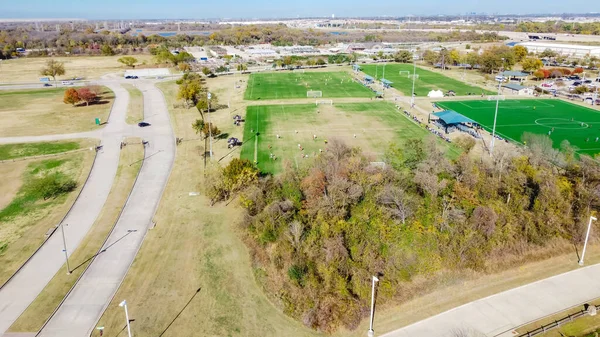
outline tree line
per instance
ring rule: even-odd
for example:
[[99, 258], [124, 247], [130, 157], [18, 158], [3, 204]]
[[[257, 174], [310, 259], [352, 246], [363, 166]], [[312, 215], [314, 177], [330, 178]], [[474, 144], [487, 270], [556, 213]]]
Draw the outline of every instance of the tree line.
[[402, 144], [391, 144], [385, 155], [385, 167], [373, 166], [360, 149], [347, 147], [342, 141], [330, 140], [326, 150], [304, 169], [298, 169], [286, 162], [284, 172], [277, 176], [263, 176], [250, 161], [235, 159], [226, 167], [214, 167], [208, 171], [205, 181], [206, 194], [215, 202], [237, 197], [246, 214], [240, 226], [251, 253], [257, 279], [285, 313], [318, 330], [332, 332], [341, 327], [353, 329], [369, 314], [371, 275], [380, 275], [378, 302], [384, 305], [402, 302], [442, 282], [450, 274], [459, 278], [472, 272], [493, 272], [551, 255], [572, 251], [572, 245], [581, 243], [587, 218], [600, 207], [600, 167], [594, 159], [584, 156], [578, 157], [566, 140], [560, 145], [561, 151], [553, 148], [549, 137], [525, 134], [527, 149], [497, 154], [493, 161], [481, 161], [468, 154], [474, 143], [470, 138], [457, 142], [464, 152], [460, 157], [451, 161], [435, 139], [411, 139]]

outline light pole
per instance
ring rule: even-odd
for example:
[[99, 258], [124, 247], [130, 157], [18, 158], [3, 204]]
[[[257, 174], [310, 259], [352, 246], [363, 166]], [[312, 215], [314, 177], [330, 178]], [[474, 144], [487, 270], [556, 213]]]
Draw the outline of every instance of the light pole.
[[132, 337], [130, 326], [130, 323], [128, 315], [127, 304], [126, 300], [123, 300], [119, 305], [120, 307], [124, 307], [126, 319], [128, 334], [129, 337]]
[[[500, 73], [499, 71], [497, 99], [494, 118], [493, 129], [492, 138], [490, 148], [490, 157], [494, 156], [493, 155], [493, 150], [495, 142], [495, 133], [497, 117], [499, 104], [500, 89], [502, 81], [502, 78], [500, 77]], [[502, 57], [503, 66], [502, 64], [502, 69], [504, 69], [504, 63], [505, 59], [503, 58]]]
[[209, 152], [211, 160], [212, 160], [213, 155], [212, 148], [212, 125], [210, 119], [210, 105], [211, 93], [209, 92], [207, 92], [207, 100], [208, 110], [209, 128], [208, 126], [209, 132]]
[[379, 280], [376, 276], [372, 276], [372, 292], [371, 305], [370, 324], [368, 332], [368, 337], [373, 337], [374, 335], [373, 325], [374, 317], [375, 294], [375, 285]]
[[61, 228], [63, 243], [63, 249], [65, 256], [66, 263], [67, 269], [67, 275], [70, 275], [71, 273], [70, 267], [69, 264], [67, 248], [66, 244], [66, 240], [65, 236], [64, 227], [65, 226], [62, 222], [61, 224]]
[[418, 57], [419, 56], [415, 55], [413, 57], [413, 79], [412, 83], [411, 102], [411, 109], [414, 105], [415, 99], [414, 89], [415, 91], [415, 87], [416, 69], [416, 61]]
[[584, 258], [588, 240], [591, 228], [592, 221], [594, 221], [598, 219], [593, 216], [590, 216], [590, 217], [586, 234], [584, 245], [581, 258], [579, 261], [579, 265], [582, 266], [584, 265]]

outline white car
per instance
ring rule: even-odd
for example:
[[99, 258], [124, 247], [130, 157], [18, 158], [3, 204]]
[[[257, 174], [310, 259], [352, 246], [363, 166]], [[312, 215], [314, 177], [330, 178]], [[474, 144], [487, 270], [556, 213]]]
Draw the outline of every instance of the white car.
[[62, 85], [64, 86], [68, 86], [73, 85], [73, 82], [69, 81], [62, 81]]

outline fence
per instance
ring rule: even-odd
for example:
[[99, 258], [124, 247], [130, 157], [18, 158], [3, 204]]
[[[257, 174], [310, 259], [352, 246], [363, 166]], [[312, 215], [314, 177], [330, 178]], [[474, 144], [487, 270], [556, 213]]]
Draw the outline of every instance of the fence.
[[[589, 314], [589, 310], [579, 310], [581, 311], [571, 314], [567, 315], [567, 316], [555, 321], [548, 324], [542, 326], [538, 328], [517, 336], [520, 337], [532, 337], [540, 334], [545, 333], [553, 329], [558, 328], [563, 325], [574, 321], [574, 320]], [[595, 307], [596, 310], [600, 310], [600, 305]], [[589, 306], [592, 307], [594, 306]]]

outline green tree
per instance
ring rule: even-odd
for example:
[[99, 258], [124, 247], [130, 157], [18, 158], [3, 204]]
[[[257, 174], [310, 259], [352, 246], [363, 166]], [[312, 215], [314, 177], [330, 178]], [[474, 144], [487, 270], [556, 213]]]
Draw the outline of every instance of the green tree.
[[51, 59], [46, 62], [46, 66], [40, 71], [40, 74], [44, 76], [48, 76], [52, 77], [54, 82], [56, 82], [56, 76], [61, 76], [65, 74], [66, 72], [64, 67], [64, 63], [56, 61], [56, 60]]
[[237, 66], [237, 70], [240, 71], [245, 71], [249, 69], [247, 67], [246, 64], [242, 64], [244, 63], [240, 64]]
[[528, 50], [526, 47], [519, 45], [517, 45], [513, 47], [513, 51], [515, 55], [515, 61], [517, 62], [521, 62], [528, 54]]
[[394, 55], [394, 61], [396, 62], [407, 63], [411, 63], [413, 60], [413, 55], [410, 51], [406, 50], [401, 50], [403, 51], [400, 51]]
[[105, 56], [110, 56], [115, 55], [115, 53], [113, 49], [110, 45], [106, 44], [104, 44], [101, 48], [101, 54]]
[[539, 69], [533, 73], [533, 75], [536, 79], [541, 80], [539, 79], [544, 79], [545, 77], [545, 73], [540, 69]]
[[321, 66], [326, 64], [324, 60], [322, 58], [318, 58], [316, 61], [316, 65]]
[[196, 120], [193, 124], [192, 122], [192, 127], [194, 130], [196, 134], [200, 134], [203, 132], [205, 123], [203, 119], [196, 119]]
[[533, 57], [526, 57], [528, 58], [524, 58], [521, 62], [523, 70], [527, 72], [534, 72], [542, 68], [543, 64], [541, 60], [537, 58]]
[[203, 67], [202, 70], [201, 70], [204, 75], [208, 75], [213, 72], [207, 67]]
[[135, 64], [139, 61], [137, 59], [131, 56], [126, 56], [119, 58], [117, 61], [129, 67], [135, 68]]

